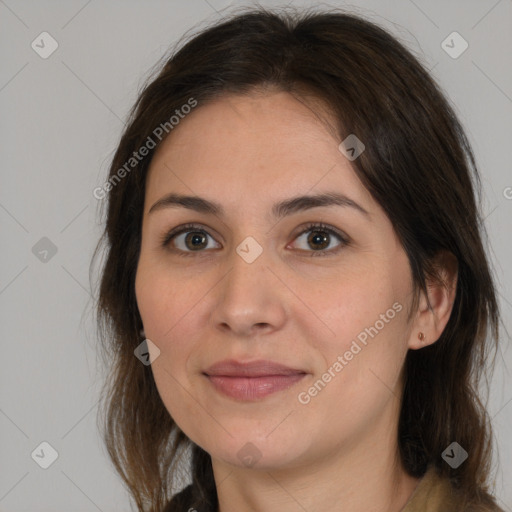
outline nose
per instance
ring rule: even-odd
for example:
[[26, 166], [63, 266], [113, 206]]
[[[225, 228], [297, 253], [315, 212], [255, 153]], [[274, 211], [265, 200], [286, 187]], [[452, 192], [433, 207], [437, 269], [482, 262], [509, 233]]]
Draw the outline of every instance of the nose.
[[265, 250], [253, 263], [248, 263], [234, 251], [230, 261], [230, 270], [215, 289], [215, 304], [211, 318], [216, 328], [220, 330], [225, 334], [229, 333], [236, 337], [249, 337], [256, 334], [266, 334], [282, 328], [286, 320], [286, 288], [275, 275], [277, 268], [272, 271], [269, 265], [269, 259], [265, 255]]

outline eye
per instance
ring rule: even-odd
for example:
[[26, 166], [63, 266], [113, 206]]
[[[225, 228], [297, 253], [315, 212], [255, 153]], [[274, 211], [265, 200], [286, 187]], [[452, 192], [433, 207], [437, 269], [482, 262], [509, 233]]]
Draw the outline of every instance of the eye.
[[167, 247], [173, 241], [173, 248], [181, 255], [189, 255], [185, 253], [200, 252], [204, 249], [208, 248], [212, 248], [208, 243], [208, 238], [211, 237], [206, 231], [193, 224], [188, 224], [172, 230], [163, 237], [161, 242], [162, 246]]
[[[299, 240], [309, 233], [304, 242], [314, 249], [312, 250], [303, 247], [299, 247], [300, 251], [310, 252], [312, 256], [325, 256], [336, 253], [350, 243], [347, 237], [334, 228], [320, 223], [313, 223], [308, 225], [293, 241]], [[208, 238], [213, 239], [210, 234], [199, 226], [194, 224], [187, 224], [174, 229], [162, 236], [161, 245], [168, 248], [172, 244], [171, 250], [183, 256], [188, 256], [195, 252], [203, 252], [204, 249], [220, 248], [219, 244], [213, 247], [208, 243]], [[333, 249], [326, 250], [330, 245], [334, 236], [340, 243]]]
[[[309, 224], [294, 240], [299, 240], [302, 238], [303, 243], [307, 244], [307, 248], [299, 247], [299, 249], [311, 252], [311, 256], [325, 256], [336, 253], [349, 243], [349, 239], [337, 230], [321, 223]], [[340, 242], [334, 249], [324, 250], [331, 245], [333, 235]], [[313, 249], [312, 251], [308, 250], [308, 247]]]

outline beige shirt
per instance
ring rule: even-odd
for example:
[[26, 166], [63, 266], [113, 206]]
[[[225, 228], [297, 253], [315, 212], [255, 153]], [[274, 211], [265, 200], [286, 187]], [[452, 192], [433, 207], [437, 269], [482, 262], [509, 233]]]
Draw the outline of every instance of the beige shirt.
[[[500, 507], [493, 505], [473, 508], [469, 508], [462, 504], [464, 500], [460, 496], [453, 488], [448, 480], [440, 478], [436, 472], [435, 468], [431, 466], [422, 478], [407, 502], [400, 512], [467, 512], [471, 511], [504, 512]], [[193, 490], [191, 484], [179, 493], [183, 495], [181, 503], [191, 503]], [[167, 510], [171, 510], [170, 505]]]
[[401, 512], [455, 512], [459, 509], [458, 505], [460, 503], [455, 494], [449, 481], [445, 479], [441, 479], [437, 474], [434, 467], [431, 467], [422, 478], [411, 496]]

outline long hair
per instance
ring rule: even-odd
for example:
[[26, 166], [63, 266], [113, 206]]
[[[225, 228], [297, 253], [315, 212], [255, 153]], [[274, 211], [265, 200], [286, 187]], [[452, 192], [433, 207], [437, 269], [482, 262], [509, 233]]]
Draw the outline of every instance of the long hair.
[[[108, 192], [104, 234], [96, 249], [105, 248], [97, 311], [101, 346], [110, 367], [104, 390], [101, 429], [109, 455], [140, 511], [215, 510], [217, 499], [210, 455], [191, 442], [173, 421], [160, 398], [150, 368], [134, 357], [142, 325], [136, 302], [134, 283], [139, 254], [146, 176], [155, 148], [135, 162], [129, 158], [150, 140], [159, 142], [154, 129], [164, 126], [172, 139], [171, 116], [193, 100], [198, 108], [224, 95], [247, 94], [263, 87], [288, 92], [299, 98], [312, 97], [323, 101], [337, 121], [339, 141], [354, 133], [367, 147], [352, 166], [364, 185], [386, 212], [408, 256], [416, 292], [426, 291], [427, 278], [437, 279], [436, 254], [449, 250], [458, 260], [457, 290], [451, 317], [439, 341], [420, 350], [409, 351], [403, 368], [404, 388], [397, 435], [401, 460], [408, 474], [420, 478], [431, 464], [460, 491], [470, 503], [494, 504], [489, 485], [492, 455], [491, 425], [478, 391], [482, 376], [487, 374], [491, 352], [498, 340], [499, 316], [494, 281], [484, 248], [486, 235], [479, 209], [481, 186], [475, 159], [464, 130], [440, 88], [412, 53], [385, 30], [363, 18], [337, 10], [320, 11], [270, 10], [259, 7], [229, 16], [190, 38], [169, 57], [156, 76], [146, 83], [132, 110], [109, 171]], [[192, 450], [192, 485], [172, 500], [180, 473], [180, 461]], [[442, 452], [455, 440], [468, 452], [467, 461], [453, 469], [442, 458]]]

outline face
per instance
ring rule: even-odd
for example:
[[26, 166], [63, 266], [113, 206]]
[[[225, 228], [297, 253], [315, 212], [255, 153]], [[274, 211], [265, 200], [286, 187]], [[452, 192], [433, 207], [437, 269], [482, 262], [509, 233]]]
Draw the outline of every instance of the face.
[[[287, 93], [277, 92], [246, 96], [230, 96], [199, 107], [182, 120], [154, 155], [147, 178], [140, 257], [136, 277], [136, 297], [146, 336], [160, 351], [151, 366], [159, 393], [172, 418], [190, 439], [211, 454], [213, 460], [242, 467], [256, 462], [259, 468], [293, 467], [348, 450], [356, 442], [386, 433], [393, 438], [401, 386], [400, 376], [412, 331], [407, 315], [412, 299], [412, 279], [408, 260], [385, 213], [360, 182], [336, 139], [310, 108]], [[178, 200], [178, 196], [192, 196], [202, 201]], [[304, 196], [327, 199], [293, 199]], [[228, 361], [238, 364], [211, 366]]]

